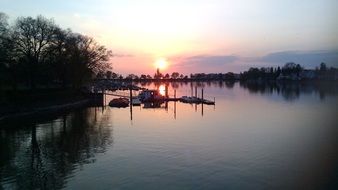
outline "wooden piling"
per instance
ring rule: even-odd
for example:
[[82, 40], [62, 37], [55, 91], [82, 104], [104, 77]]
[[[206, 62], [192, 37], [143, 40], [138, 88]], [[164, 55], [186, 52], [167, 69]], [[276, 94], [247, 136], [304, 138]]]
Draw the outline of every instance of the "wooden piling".
[[[175, 100], [174, 103], [174, 119], [176, 119], [176, 102]], [[174, 99], [176, 100], [176, 90], [174, 90]]]
[[133, 104], [132, 99], [132, 85], [130, 88], [130, 119], [132, 122], [133, 118], [133, 114], [132, 111], [133, 113], [132, 106], [132, 102]]
[[104, 90], [104, 104], [103, 102], [104, 105], [102, 106], [106, 106], [106, 90]]
[[204, 112], [204, 90], [202, 87], [201, 92], [201, 97], [202, 101], [201, 110], [201, 114], [203, 118]]

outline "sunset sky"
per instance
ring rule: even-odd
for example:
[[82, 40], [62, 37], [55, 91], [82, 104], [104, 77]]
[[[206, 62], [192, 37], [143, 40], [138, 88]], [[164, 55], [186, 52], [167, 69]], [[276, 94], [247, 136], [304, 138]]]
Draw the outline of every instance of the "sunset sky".
[[197, 72], [224, 72], [233, 71], [238, 72], [253, 66], [271, 66], [282, 65], [286, 62], [293, 61], [309, 68], [313, 68], [321, 62], [325, 62], [330, 66], [338, 67], [338, 0], [235, 0], [133, 0], [60, 0], [56, 1], [38, 0], [0, 0], [0, 12], [6, 13], [13, 20], [19, 16], [36, 16], [40, 14], [48, 18], [53, 18], [58, 25], [65, 28], [70, 28], [74, 31], [94, 37], [97, 41], [113, 50], [115, 56], [112, 60], [114, 71], [122, 74], [135, 73], [139, 74], [143, 73], [152, 74], [156, 71], [154, 64], [160, 60], [166, 60], [169, 64], [163, 73], [177, 71], [186, 74]]

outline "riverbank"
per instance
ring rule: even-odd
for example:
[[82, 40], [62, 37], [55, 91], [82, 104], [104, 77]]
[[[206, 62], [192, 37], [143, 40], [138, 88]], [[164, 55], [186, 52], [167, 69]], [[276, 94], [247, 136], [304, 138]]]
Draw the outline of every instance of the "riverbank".
[[32, 90], [28, 90], [6, 91], [1, 93], [0, 110], [0, 123], [3, 123], [18, 120], [23, 120], [31, 118], [42, 117], [53, 115], [64, 112], [79, 108], [87, 105], [90, 103], [90, 99], [83, 94], [77, 91], [61, 89], [38, 89], [33, 91]]
[[56, 114], [69, 111], [75, 109], [80, 108], [86, 106], [90, 102], [88, 98], [83, 100], [75, 102], [59, 105], [55, 105], [44, 107], [36, 108], [29, 111], [27, 111], [16, 113], [10, 113], [0, 116], [0, 124], [12, 121], [19, 120], [29, 119], [35, 117], [39, 117], [48, 116], [52, 114]]

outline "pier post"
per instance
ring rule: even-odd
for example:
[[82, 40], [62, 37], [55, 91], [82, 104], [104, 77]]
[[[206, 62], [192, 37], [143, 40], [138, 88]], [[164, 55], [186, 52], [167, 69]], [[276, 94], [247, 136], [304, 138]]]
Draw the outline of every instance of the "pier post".
[[176, 119], [176, 101], [174, 101], [174, 119]]
[[201, 97], [202, 101], [201, 110], [201, 114], [203, 118], [204, 112], [204, 90], [202, 87], [201, 92]]
[[106, 90], [104, 90], [104, 99], [103, 108], [106, 104]]
[[204, 115], [204, 105], [202, 101], [201, 110], [201, 114], [203, 118]]
[[215, 100], [215, 96], [214, 99], [214, 111], [215, 109], [215, 104], [216, 106]]
[[132, 87], [130, 87], [130, 101], [132, 101]]
[[174, 103], [174, 119], [176, 119], [176, 90], [174, 90], [174, 100], [175, 98]]
[[132, 111], [133, 113], [132, 106], [132, 86], [130, 86], [130, 119], [132, 122], [133, 118], [133, 114]]

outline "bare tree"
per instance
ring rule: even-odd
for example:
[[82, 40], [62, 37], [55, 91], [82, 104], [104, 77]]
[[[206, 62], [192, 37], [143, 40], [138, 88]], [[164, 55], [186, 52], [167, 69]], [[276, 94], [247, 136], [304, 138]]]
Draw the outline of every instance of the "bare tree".
[[27, 70], [31, 88], [35, 88], [37, 71], [39, 65], [43, 63], [46, 57], [48, 48], [55, 32], [56, 27], [53, 21], [45, 18], [41, 16], [36, 17], [38, 18], [26, 17], [18, 18], [14, 27], [13, 39], [17, 56], [27, 63], [26, 68]]
[[[93, 38], [79, 34], [75, 34], [69, 29], [65, 30], [54, 24], [53, 20], [39, 16], [35, 18], [29, 17], [21, 17], [17, 19], [13, 27], [9, 27], [6, 14], [0, 13], [0, 73], [4, 73], [0, 77], [5, 77], [11, 81], [17, 81], [18, 77], [22, 83], [28, 81], [29, 86], [33, 89], [39, 84], [47, 85], [52, 84], [61, 84], [64, 88], [71, 85], [76, 88], [81, 86], [85, 82], [95, 76], [100, 72], [104, 73], [111, 68], [109, 60], [112, 56], [112, 52], [108, 50], [103, 46], [97, 43]], [[11, 77], [5, 76], [10, 75]]]
[[[3, 83], [7, 83], [7, 85], [9, 80], [11, 85], [12, 84], [13, 88], [16, 89], [17, 83], [17, 79], [16, 75], [17, 75], [14, 63], [15, 56], [13, 54], [13, 42], [11, 38], [12, 32], [8, 23], [8, 16], [5, 14], [0, 12], [0, 90], [3, 85]], [[7, 82], [2, 82], [5, 81]]]
[[92, 38], [78, 34], [73, 34], [69, 39], [67, 49], [69, 56], [69, 60], [70, 68], [72, 72], [73, 80], [73, 86], [78, 87], [87, 79], [91, 78], [92, 75], [99, 72], [103, 72], [106, 70], [111, 68], [109, 61], [112, 56], [112, 52], [108, 50], [103, 46], [96, 43], [93, 38]]

